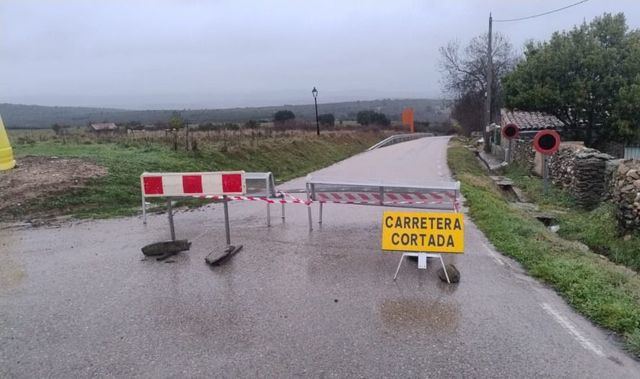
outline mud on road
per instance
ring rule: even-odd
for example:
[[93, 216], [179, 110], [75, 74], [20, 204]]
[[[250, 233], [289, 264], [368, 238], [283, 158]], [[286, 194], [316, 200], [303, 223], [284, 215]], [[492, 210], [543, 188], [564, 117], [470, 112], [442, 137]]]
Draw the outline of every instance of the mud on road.
[[29, 156], [18, 159], [16, 169], [0, 173], [0, 220], [6, 221], [13, 220], [19, 217], [30, 218], [31, 214], [22, 212], [23, 208], [27, 212], [34, 212], [24, 207], [28, 202], [38, 199], [48, 198], [67, 191], [82, 188], [89, 179], [100, 177], [107, 174], [106, 168], [84, 160], [75, 158], [67, 158]]

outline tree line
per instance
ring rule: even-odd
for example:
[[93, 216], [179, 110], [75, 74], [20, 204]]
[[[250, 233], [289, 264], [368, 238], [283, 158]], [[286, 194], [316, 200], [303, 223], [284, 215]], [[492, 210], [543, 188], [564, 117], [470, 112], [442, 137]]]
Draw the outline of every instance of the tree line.
[[[365, 110], [357, 112], [356, 121], [361, 125], [366, 126], [370, 125], [385, 126], [389, 126], [391, 123], [388, 117], [383, 113], [370, 110]], [[294, 121], [296, 117], [292, 111], [288, 110], [280, 110], [274, 114], [273, 121], [278, 124]], [[335, 126], [335, 116], [330, 113], [317, 115], [319, 124], [326, 126]]]
[[[583, 139], [588, 146], [600, 146], [608, 142], [640, 142], [640, 31], [627, 26], [624, 14], [604, 14], [589, 22], [585, 22], [566, 31], [556, 31], [548, 41], [527, 42], [523, 56], [516, 55], [512, 46], [504, 35], [497, 34], [493, 37], [494, 53], [493, 59], [494, 69], [493, 97], [491, 107], [491, 121], [497, 121], [500, 107], [530, 111], [541, 111], [555, 116], [566, 124], [564, 132], [574, 138]], [[445, 89], [456, 97], [451, 114], [467, 132], [483, 130], [485, 96], [487, 83], [487, 34], [473, 39], [462, 51], [455, 42], [441, 48], [441, 64], [445, 77]]]

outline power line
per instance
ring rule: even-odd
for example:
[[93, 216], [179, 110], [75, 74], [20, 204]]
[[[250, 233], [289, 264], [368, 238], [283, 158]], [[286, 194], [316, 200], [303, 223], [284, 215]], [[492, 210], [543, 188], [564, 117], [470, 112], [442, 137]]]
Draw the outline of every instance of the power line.
[[507, 19], [494, 19], [493, 22], [511, 22], [525, 20], [534, 18], [550, 14], [564, 10], [581, 4], [586, 2], [590, 0], [582, 0], [580, 1], [567, 6], [549, 11], [542, 13], [524, 17], [519, 18]]

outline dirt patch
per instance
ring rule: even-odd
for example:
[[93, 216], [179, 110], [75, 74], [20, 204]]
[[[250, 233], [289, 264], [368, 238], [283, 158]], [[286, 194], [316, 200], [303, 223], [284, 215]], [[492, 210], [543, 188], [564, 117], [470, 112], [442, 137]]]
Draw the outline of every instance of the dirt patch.
[[0, 172], [0, 215], [10, 216], [2, 210], [19, 208], [31, 200], [49, 197], [66, 191], [83, 187], [89, 179], [103, 176], [107, 174], [106, 168], [84, 160], [75, 158], [40, 157], [34, 156], [28, 156], [19, 159], [16, 168], [8, 171]]

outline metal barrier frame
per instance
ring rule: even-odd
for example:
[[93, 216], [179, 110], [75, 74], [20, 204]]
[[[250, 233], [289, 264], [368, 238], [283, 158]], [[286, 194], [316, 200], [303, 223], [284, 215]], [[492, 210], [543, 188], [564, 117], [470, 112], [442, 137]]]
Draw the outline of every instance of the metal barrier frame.
[[[284, 198], [282, 194], [278, 193], [276, 189], [274, 175], [270, 172], [251, 172], [249, 173], [245, 173], [245, 180], [247, 183], [247, 194], [257, 197], [262, 197], [270, 199], [279, 199]], [[265, 193], [257, 193], [248, 191], [250, 187], [249, 182], [251, 181], [260, 182], [264, 182]], [[266, 202], [267, 227], [271, 227], [271, 212], [270, 203]], [[284, 223], [285, 220], [285, 204], [281, 203], [281, 218]]]
[[[273, 174], [270, 172], [245, 172], [244, 174], [247, 191], [247, 195], [255, 197], [278, 200], [284, 198], [283, 194], [277, 192], [275, 185], [275, 180]], [[141, 196], [142, 214], [143, 224], [147, 225], [147, 206], [146, 197], [143, 192]], [[251, 186], [249, 182], [264, 182], [265, 192], [252, 192], [249, 190]], [[267, 226], [271, 227], [271, 212], [270, 203], [266, 202]], [[281, 219], [285, 222], [285, 204], [281, 203]], [[227, 196], [220, 200], [227, 206], [227, 202], [232, 201]], [[198, 198], [191, 196], [185, 196], [179, 198]], [[169, 202], [167, 206], [170, 210], [171, 205]], [[177, 197], [171, 197], [174, 199]]]
[[[335, 186], [338, 193], [340, 189], [350, 188], [349, 192], [374, 193], [370, 190], [376, 188], [379, 199], [379, 203], [363, 202], [349, 202], [346, 204], [361, 205], [386, 206], [400, 208], [405, 208], [443, 210], [447, 210], [458, 213], [459, 209], [460, 181], [423, 186], [389, 183], [384, 184], [371, 182], [367, 183], [359, 182], [342, 182], [334, 181], [314, 180], [308, 176], [306, 185], [307, 197], [307, 201], [319, 202], [319, 224], [322, 224], [323, 206], [324, 201], [317, 198], [316, 193], [316, 185]], [[400, 189], [417, 193], [449, 192], [453, 191], [454, 195], [449, 207], [432, 207], [430, 203], [418, 204], [402, 204], [385, 202], [384, 193], [391, 193], [385, 189]], [[444, 261], [442, 257], [442, 253], [416, 252], [403, 252], [397, 267], [393, 280], [395, 281], [398, 275], [403, 261], [407, 257], [418, 257], [418, 269], [427, 269], [427, 258], [438, 258], [444, 271], [447, 283], [451, 283]], [[311, 206], [308, 210], [309, 231], [312, 231], [313, 227]]]
[[[326, 201], [318, 199], [316, 195], [316, 185], [336, 186], [338, 190], [333, 192], [348, 192], [339, 190], [342, 188], [348, 187], [355, 190], [349, 192], [353, 192], [374, 193], [369, 189], [378, 188], [376, 194], [380, 199], [378, 203], [353, 202], [354, 205], [384, 206], [400, 208], [447, 210], [458, 212], [458, 201], [460, 193], [460, 181], [423, 186], [394, 183], [358, 182], [316, 180], [307, 177], [306, 189], [307, 201], [319, 202], [319, 219], [318, 223], [322, 225], [323, 211], [323, 205]], [[421, 206], [414, 204], [406, 204], [387, 202], [384, 199], [385, 193], [391, 193], [390, 188], [401, 188], [404, 190], [420, 193], [425, 193], [454, 192], [455, 197], [451, 202], [450, 207], [434, 207], [429, 204], [425, 204]], [[313, 230], [312, 223], [312, 212], [310, 206], [308, 210], [309, 231]], [[356, 189], [360, 186], [360, 190]]]

